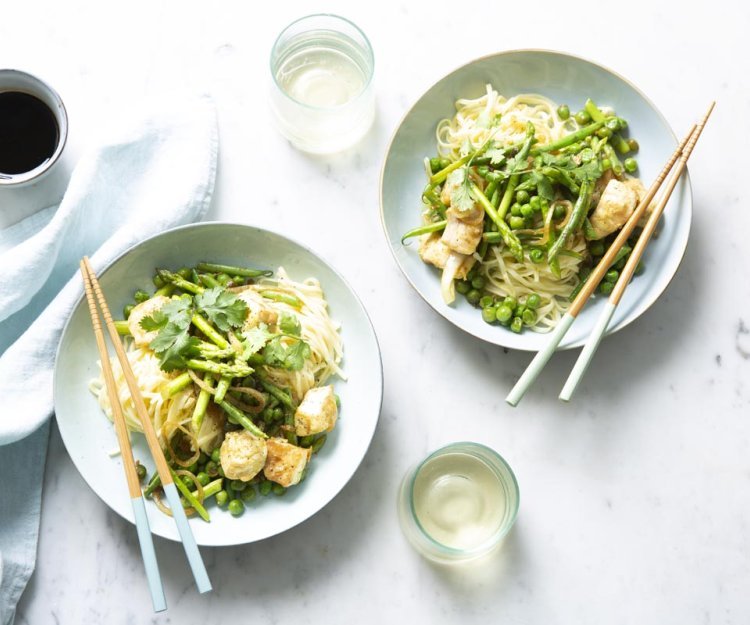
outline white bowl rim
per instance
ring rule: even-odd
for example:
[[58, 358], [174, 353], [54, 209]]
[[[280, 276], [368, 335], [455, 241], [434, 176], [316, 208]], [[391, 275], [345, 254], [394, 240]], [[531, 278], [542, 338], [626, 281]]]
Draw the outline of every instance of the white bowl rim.
[[[394, 248], [390, 244], [383, 206], [383, 190], [385, 178], [385, 169], [395, 140], [402, 126], [425, 95], [446, 78], [481, 61], [519, 53], [538, 53], [554, 55], [590, 64], [616, 77], [635, 91], [659, 117], [677, 145], [679, 142], [674, 131], [664, 115], [649, 97], [634, 83], [617, 72], [604, 65], [581, 56], [557, 50], [541, 48], [516, 48], [487, 54], [472, 59], [456, 67], [435, 81], [421, 93], [400, 119], [388, 142], [381, 167], [379, 183], [379, 206], [381, 226], [389, 249], [400, 271], [415, 291], [430, 307], [447, 321], [456, 327], [480, 340], [502, 347], [519, 351], [537, 351], [536, 348], [519, 346], [509, 347], [502, 343], [502, 333], [498, 333], [499, 340], [493, 341], [473, 331], [471, 327], [465, 327], [456, 323], [447, 316], [442, 307], [436, 305], [418, 287], [400, 261]], [[617, 324], [610, 325], [604, 336], [608, 336], [630, 325], [658, 300], [675, 277], [684, 258], [689, 239], [689, 235], [678, 252], [679, 257], [674, 273], [660, 287], [656, 286], [653, 295], [640, 313], [626, 317]], [[688, 168], [686, 167], [681, 178], [686, 196], [687, 214], [682, 218], [687, 220], [686, 226], [688, 235], [692, 224], [693, 193]], [[556, 350], [561, 351], [581, 347], [585, 340], [581, 340], [559, 346]]]

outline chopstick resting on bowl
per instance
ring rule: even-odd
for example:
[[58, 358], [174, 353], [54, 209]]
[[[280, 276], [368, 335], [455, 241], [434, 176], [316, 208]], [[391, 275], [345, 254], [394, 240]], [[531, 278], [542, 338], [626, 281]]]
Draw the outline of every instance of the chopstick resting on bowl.
[[206, 569], [190, 527], [169, 467], [165, 458], [136, 380], [129, 363], [103, 293], [88, 258], [84, 256], [81, 267], [86, 271], [84, 280], [89, 282], [101, 308], [107, 330], [119, 361], [152, 456], [175, 522], [199, 592], [203, 593], [211, 590], [211, 585]]
[[579, 313], [609, 269], [616, 256], [644, 215], [663, 182], [688, 145], [695, 132], [696, 141], [713, 108], [713, 103], [699, 125], [694, 125], [667, 162], [664, 167], [595, 268], [565, 314], [550, 335], [547, 345], [538, 352], [507, 396], [505, 401], [515, 407], [538, 376], [575, 320]]
[[150, 529], [126, 425], [116, 387], [94, 294], [83, 261], [81, 261], [80, 267], [93, 328], [100, 357], [102, 370], [106, 388], [113, 415], [113, 419], [136, 523], [136, 527], [154, 611], [159, 612], [166, 609], [166, 602]]
[[653, 234], [665, 207], [678, 181], [716, 103], [712, 103], [707, 113], [695, 129], [687, 145], [683, 151], [676, 168], [669, 181], [664, 192], [651, 213], [643, 230], [605, 305], [595, 326], [576, 362], [559, 396], [563, 401], [569, 401], [588, 367], [616, 309], [641, 257]]

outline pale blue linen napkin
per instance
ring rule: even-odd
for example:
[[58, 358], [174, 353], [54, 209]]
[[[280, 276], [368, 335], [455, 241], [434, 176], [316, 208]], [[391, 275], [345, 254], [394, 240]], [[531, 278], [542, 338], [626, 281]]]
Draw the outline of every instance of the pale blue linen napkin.
[[13, 623], [16, 604], [34, 568], [40, 516], [40, 501], [52, 403], [52, 381], [55, 352], [65, 322], [82, 291], [77, 262], [88, 254], [97, 272], [131, 245], [170, 227], [200, 220], [210, 205], [217, 167], [218, 133], [214, 104], [208, 97], [164, 103], [128, 128], [111, 133], [98, 147], [83, 155], [76, 166], [62, 202], [0, 232], [0, 352], [0, 542], [0, 625]]

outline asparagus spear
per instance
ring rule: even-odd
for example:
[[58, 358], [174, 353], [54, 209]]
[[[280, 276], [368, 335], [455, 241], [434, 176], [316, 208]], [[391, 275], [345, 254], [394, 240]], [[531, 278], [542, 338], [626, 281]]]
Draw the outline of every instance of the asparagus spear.
[[555, 259], [566, 244], [572, 233], [580, 229], [588, 212], [591, 193], [593, 189], [593, 181], [586, 180], [581, 185], [580, 193], [572, 212], [571, 216], [557, 239], [548, 251], [548, 260], [550, 263]]
[[164, 282], [172, 285], [185, 291], [195, 294], [199, 294], [204, 292], [205, 288], [186, 279], [177, 274], [165, 269], [158, 269], [157, 274]]
[[214, 397], [214, 402], [220, 404], [224, 399], [231, 383], [232, 378], [228, 376], [222, 376], [219, 381], [217, 385], [216, 390]]
[[220, 349], [228, 349], [230, 346], [228, 341], [218, 332], [214, 328], [207, 320], [197, 313], [193, 313], [191, 320], [192, 324], [198, 329], [207, 337], [213, 341]]
[[251, 367], [238, 363], [231, 364], [225, 363], [221, 363], [208, 360], [189, 359], [185, 362], [188, 368], [206, 373], [212, 373], [220, 376], [241, 377], [246, 377], [255, 371]]
[[498, 209], [491, 203], [473, 181], [470, 186], [472, 194], [475, 198], [483, 207], [492, 220], [498, 228], [498, 231], [504, 242], [513, 255], [519, 262], [523, 260], [523, 249], [521, 243], [505, 221], [499, 214]]
[[269, 436], [259, 428], [241, 411], [227, 402], [223, 401], [218, 405], [227, 413], [229, 421], [240, 425], [254, 435], [258, 437], [266, 439]]
[[[197, 435], [201, 428], [206, 412], [207, 407], [210, 397], [210, 391], [203, 389], [201, 389], [195, 405], [191, 420], [193, 432]], [[213, 383], [213, 374], [206, 374], [203, 379], [203, 381], [209, 388]]]
[[588, 125], [562, 138], [555, 142], [536, 148], [533, 153], [539, 153], [555, 151], [571, 145], [592, 134], [604, 126], [605, 122], [603, 121], [599, 121]]

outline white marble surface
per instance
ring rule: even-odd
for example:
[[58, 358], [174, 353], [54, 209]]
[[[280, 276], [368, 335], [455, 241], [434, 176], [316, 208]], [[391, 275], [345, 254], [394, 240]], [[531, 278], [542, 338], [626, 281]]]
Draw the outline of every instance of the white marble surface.
[[[71, 115], [70, 157], [134, 103], [166, 91], [211, 91], [219, 107], [222, 144], [213, 217], [245, 221], [283, 231], [312, 245], [332, 261], [355, 286], [371, 314], [382, 344], [386, 394], [380, 424], [366, 461], [343, 492], [315, 518], [276, 538], [244, 547], [203, 550], [216, 591], [206, 597], [196, 594], [179, 545], [156, 540], [171, 610], [155, 618], [151, 613], [133, 528], [109, 511], [86, 487], [54, 432], [48, 460], [37, 571], [20, 604], [17, 620], [21, 625], [125, 623], [454, 623], [750, 623], [750, 310], [747, 165], [743, 157], [750, 102], [747, 3], [718, 1], [699, 9], [633, 0], [606, 8], [590, 3], [539, 0], [534, 3], [348, 2], [333, 0], [324, 4], [224, 2], [103, 3], [50, 0], [8, 4], [0, 22], [0, 65], [29, 69], [47, 78], [61, 92]], [[564, 406], [555, 398], [577, 354], [559, 354], [518, 410], [507, 408], [502, 399], [529, 359], [526, 354], [505, 352], [454, 330], [415, 296], [390, 257], [379, 225], [377, 192], [379, 168], [388, 138], [409, 104], [438, 77], [475, 56], [516, 46], [560, 49], [592, 58], [623, 73], [648, 93], [679, 132], [715, 97], [719, 106], [690, 164], [695, 200], [694, 225], [685, 261], [664, 296], [638, 322], [605, 341], [574, 403]], [[267, 58], [275, 34], [294, 17], [317, 10], [338, 11], [361, 25], [372, 39], [377, 61], [378, 122], [364, 144], [337, 158], [315, 159], [297, 153], [272, 131], [266, 106]], [[455, 439], [473, 439], [496, 447], [516, 470], [522, 492], [518, 523], [499, 556], [481, 569], [445, 570], [423, 562], [401, 538], [395, 511], [396, 486], [408, 465], [430, 450]]]

